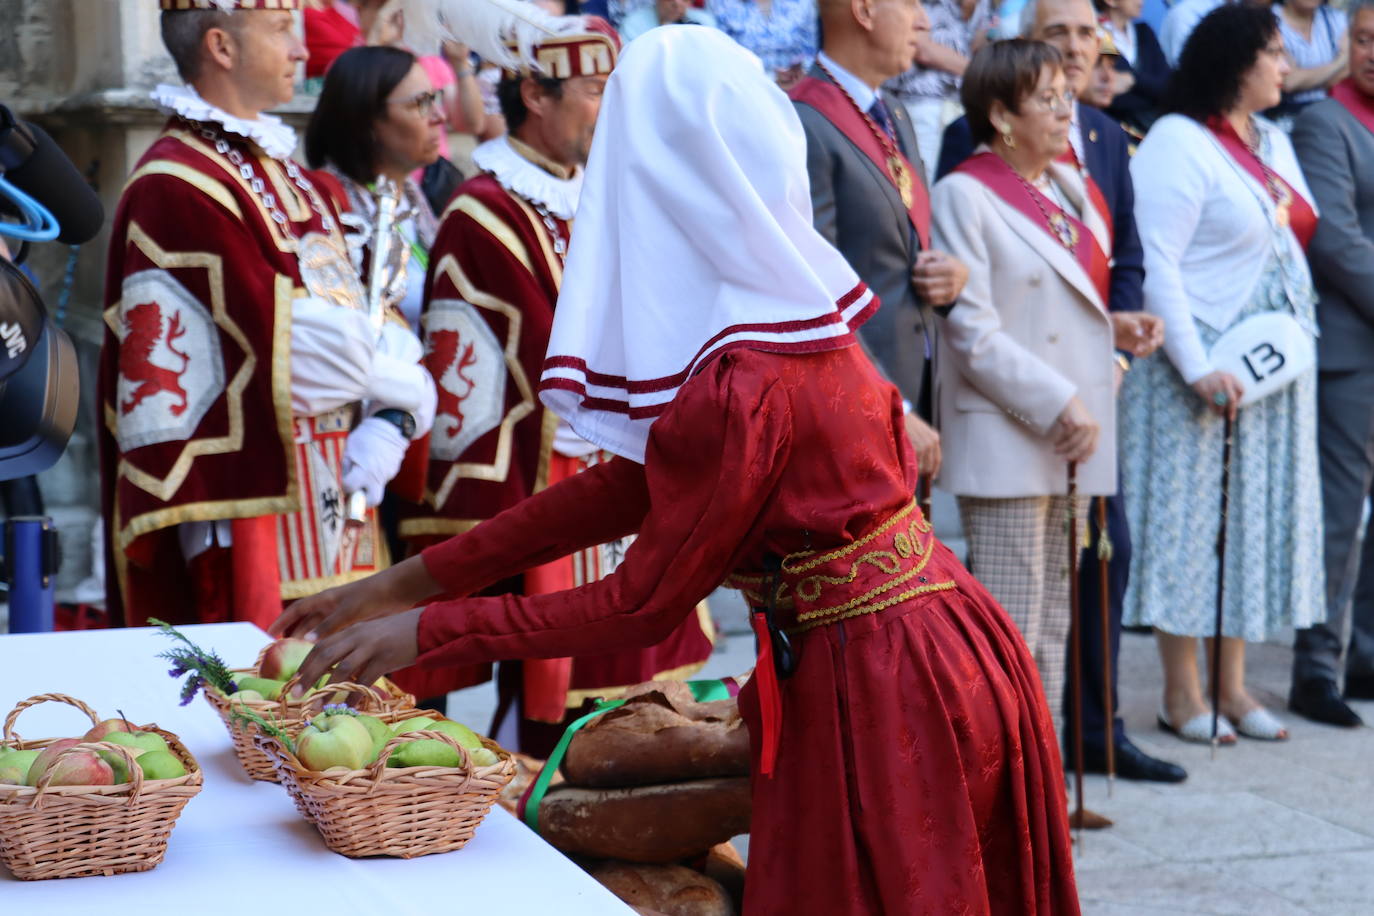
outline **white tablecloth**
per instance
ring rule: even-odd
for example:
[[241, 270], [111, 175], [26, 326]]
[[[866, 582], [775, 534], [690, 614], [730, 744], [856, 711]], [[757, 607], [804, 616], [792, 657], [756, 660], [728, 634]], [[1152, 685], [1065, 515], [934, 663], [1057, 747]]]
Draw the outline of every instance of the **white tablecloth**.
[[[154, 656], [172, 644], [155, 629], [133, 629], [38, 635], [0, 635], [0, 717], [27, 696], [55, 691], [82, 699], [102, 717], [113, 717], [120, 708], [136, 723], [153, 722], [179, 735], [206, 771], [203, 791], [183, 809], [161, 866], [144, 873], [31, 882], [17, 881], [0, 865], [0, 901], [6, 911], [56, 916], [121, 912], [133, 903], [143, 912], [190, 916], [315, 913], [337, 916], [484, 916], [484, 911], [505, 916], [612, 916], [634, 912], [501, 808], [494, 807], [467, 846], [456, 852], [410, 859], [350, 859], [328, 851], [314, 827], [302, 819], [280, 785], [250, 781], [238, 764], [224, 726], [202, 697], [179, 708], [177, 683], [167, 675], [168, 663]], [[190, 639], [219, 653], [231, 667], [250, 665], [267, 637], [250, 623], [184, 627]], [[18, 734], [28, 739], [81, 735], [89, 726], [79, 710], [50, 702], [24, 712], [17, 723]]]

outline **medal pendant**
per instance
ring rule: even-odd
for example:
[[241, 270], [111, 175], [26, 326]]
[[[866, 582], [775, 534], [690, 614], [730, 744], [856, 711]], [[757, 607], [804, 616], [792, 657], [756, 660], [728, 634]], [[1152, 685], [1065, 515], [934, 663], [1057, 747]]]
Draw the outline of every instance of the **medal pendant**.
[[1061, 213], [1052, 213], [1049, 219], [1051, 230], [1063, 246], [1072, 250], [1078, 242], [1078, 231]]
[[891, 174], [897, 186], [904, 207], [910, 209], [913, 202], [912, 176], [900, 159], [895, 156], [889, 156], [887, 163]]

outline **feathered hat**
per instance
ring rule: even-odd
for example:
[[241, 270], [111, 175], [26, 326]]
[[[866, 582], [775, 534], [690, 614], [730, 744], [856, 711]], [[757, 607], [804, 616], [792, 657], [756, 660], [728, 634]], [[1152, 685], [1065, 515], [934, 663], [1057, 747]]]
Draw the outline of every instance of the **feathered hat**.
[[563, 79], [579, 76], [606, 75], [613, 70], [621, 47], [618, 34], [606, 20], [595, 16], [552, 16], [527, 0], [396, 0], [396, 6], [404, 13], [405, 43], [421, 54], [437, 53], [442, 41], [453, 40], [465, 44], [483, 59], [512, 72], [536, 72], [552, 78]]

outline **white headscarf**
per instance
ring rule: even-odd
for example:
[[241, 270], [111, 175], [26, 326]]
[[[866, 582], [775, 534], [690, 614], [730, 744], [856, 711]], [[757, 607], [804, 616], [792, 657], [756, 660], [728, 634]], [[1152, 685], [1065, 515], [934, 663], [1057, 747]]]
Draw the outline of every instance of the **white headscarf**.
[[608, 83], [596, 129], [541, 384], [541, 400], [586, 440], [623, 457], [643, 462], [649, 427], [687, 379], [715, 353], [738, 346], [777, 352], [814, 352], [852, 345], [853, 331], [878, 304], [841, 255], [813, 229], [804, 131], [789, 99], [766, 75], [758, 58], [715, 29], [688, 24], [655, 28], [628, 45]]

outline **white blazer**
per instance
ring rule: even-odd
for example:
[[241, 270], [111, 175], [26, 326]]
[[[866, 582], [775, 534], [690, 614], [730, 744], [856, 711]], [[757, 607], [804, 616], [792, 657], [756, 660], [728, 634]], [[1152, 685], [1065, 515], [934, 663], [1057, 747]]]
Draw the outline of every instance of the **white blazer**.
[[[1076, 394], [1102, 429], [1095, 453], [1078, 468], [1079, 492], [1086, 495], [1114, 494], [1117, 484], [1113, 330], [1103, 301], [1074, 254], [1042, 228], [973, 177], [955, 171], [936, 184], [932, 193], [933, 247], [948, 252], [969, 266], [969, 280], [955, 305], [941, 321], [935, 373], [936, 422], [941, 435], [943, 456], [938, 485], [956, 495], [1007, 498], [1063, 494], [1067, 491], [1067, 463], [1055, 453], [1047, 435], [1069, 400]], [[1051, 174], [1106, 252], [1111, 250], [1108, 228], [1087, 199], [1086, 188], [1076, 168], [1055, 163]]]
[[[1291, 230], [1274, 233], [1275, 207], [1266, 189], [1226, 152], [1208, 128], [1184, 115], [1167, 115], [1154, 124], [1129, 165], [1136, 193], [1135, 215], [1145, 257], [1144, 308], [1165, 321], [1164, 352], [1189, 385], [1213, 370], [1193, 319], [1221, 332], [1230, 326], [1251, 297], [1276, 244], [1282, 244], [1297, 275], [1292, 278], [1297, 296], [1311, 284], [1305, 258]], [[1315, 203], [1287, 136], [1270, 122], [1255, 119], [1273, 153], [1270, 166], [1315, 208]]]

